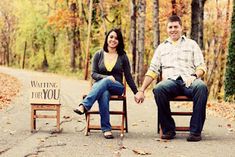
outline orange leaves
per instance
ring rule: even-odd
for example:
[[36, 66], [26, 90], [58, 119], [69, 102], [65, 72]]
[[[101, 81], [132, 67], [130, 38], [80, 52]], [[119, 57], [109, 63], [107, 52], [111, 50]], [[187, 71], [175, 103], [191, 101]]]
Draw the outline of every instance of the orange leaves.
[[48, 17], [48, 26], [56, 27], [54, 28], [58, 31], [62, 29], [67, 28], [73, 27], [75, 26], [80, 22], [76, 12], [71, 12], [70, 10], [66, 9], [59, 9], [55, 11], [54, 14]]
[[[235, 121], [235, 103], [223, 102], [225, 101], [220, 100], [220, 102], [216, 101], [208, 101], [207, 104], [206, 111], [207, 109], [207, 114], [212, 115], [218, 117], [223, 117], [229, 120], [234, 121]], [[192, 107], [190, 103], [185, 103], [181, 105], [183, 105], [184, 106], [192, 108], [190, 107]]]
[[2, 108], [10, 103], [14, 95], [15, 96], [19, 91], [20, 85], [19, 81], [15, 79], [15, 78], [5, 74], [0, 73], [0, 88], [1, 86], [0, 91], [0, 109], [2, 109]]
[[69, 25], [69, 21], [68, 20], [70, 16], [70, 12], [68, 10], [64, 9], [60, 9], [56, 11], [55, 10], [55, 14], [48, 17], [48, 25], [50, 26], [54, 26], [58, 29], [62, 29]]

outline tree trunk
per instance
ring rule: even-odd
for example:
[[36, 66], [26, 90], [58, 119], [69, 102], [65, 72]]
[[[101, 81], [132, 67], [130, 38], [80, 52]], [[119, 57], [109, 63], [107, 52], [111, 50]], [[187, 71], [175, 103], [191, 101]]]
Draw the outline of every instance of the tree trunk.
[[49, 66], [46, 55], [45, 45], [43, 45], [43, 51], [44, 57], [42, 63], [42, 70], [45, 71], [46, 71]]
[[75, 34], [76, 36], [76, 30], [73, 29], [72, 32], [71, 46], [70, 55], [70, 67], [72, 71], [75, 71], [76, 67], [76, 62], [75, 58], [76, 54], [76, 39]]
[[88, 78], [88, 72], [89, 64], [90, 56], [89, 52], [90, 38], [91, 26], [92, 14], [92, 10], [93, 0], [90, 0], [89, 9], [89, 17], [88, 32], [87, 42], [86, 49], [86, 55], [85, 66], [85, 70], [84, 79], [87, 80]]
[[105, 16], [106, 16], [104, 12], [103, 4], [103, 0], [100, 0], [99, 5], [101, 12], [101, 16], [102, 22], [104, 29], [106, 35], [107, 32], [107, 27], [105, 21]]
[[207, 0], [192, 0], [191, 7], [192, 7], [191, 12], [192, 12], [191, 17], [191, 38], [197, 42], [202, 50], [204, 49], [203, 40], [203, 28], [204, 12], [204, 5], [206, 1]]
[[76, 32], [77, 36], [76, 34], [77, 38], [77, 45], [76, 43], [77, 46], [76, 47], [78, 56], [79, 64], [78, 62], [78, 67], [81, 71], [82, 67], [83, 59], [81, 47], [81, 43], [80, 32], [80, 28], [77, 28], [77, 34]]
[[54, 55], [55, 55], [56, 49], [56, 41], [57, 43], [56, 35], [54, 33], [52, 36], [53, 40], [51, 53]]
[[229, 29], [228, 31], [229, 23], [229, 16], [230, 0], [228, 0], [227, 7], [226, 16], [224, 24], [224, 32], [222, 38], [222, 42], [219, 44], [221, 44], [220, 48], [221, 46], [220, 52], [221, 50], [220, 57], [220, 64], [221, 64], [219, 68], [219, 73], [218, 71], [219, 76], [217, 80], [218, 80], [218, 89], [217, 87], [216, 95], [217, 99], [221, 99], [221, 96], [220, 96], [222, 92], [222, 89], [224, 81], [224, 76], [225, 72], [226, 60], [227, 51], [226, 51], [228, 43], [227, 38], [228, 40], [228, 33]]
[[177, 9], [176, 0], [171, 0], [172, 6], [172, 15], [177, 15]]
[[153, 43], [153, 47], [155, 50], [160, 43], [160, 35], [159, 20], [159, 0], [153, 0], [153, 33], [154, 39]]
[[136, 71], [135, 72], [136, 68], [136, 1], [134, 0], [132, 0], [130, 1], [131, 5], [130, 3], [131, 9], [130, 7], [131, 12], [130, 27], [130, 51], [132, 54], [132, 74], [135, 75]]
[[[8, 67], [10, 63], [10, 47], [8, 42], [6, 42], [6, 63]], [[9, 39], [9, 41], [10, 41], [10, 40]]]
[[72, 3], [70, 6], [70, 9], [72, 13], [72, 28], [71, 32], [72, 32], [71, 44], [70, 59], [70, 67], [72, 71], [75, 71], [76, 67], [76, 42], [77, 44], [76, 37], [76, 29], [77, 27], [76, 20], [77, 22], [76, 18], [76, 14], [75, 16], [77, 8], [76, 3]]
[[23, 55], [22, 65], [22, 69], [24, 69], [25, 65], [25, 59], [27, 47], [27, 41], [25, 41], [25, 43]]
[[138, 2], [139, 7], [138, 12], [139, 10], [138, 25], [138, 33], [137, 50], [138, 54], [137, 59], [137, 63], [136, 67], [138, 67], [138, 69], [136, 71], [138, 76], [137, 81], [138, 85], [140, 85], [141, 84], [145, 73], [144, 62], [144, 56], [145, 48], [144, 50], [145, 33], [145, 27], [146, 9], [146, 1], [144, 0], [139, 0], [139, 4]]
[[[81, 71], [83, 68], [83, 62], [84, 64], [83, 58], [81, 46], [81, 42], [82, 44], [81, 40], [80, 27], [77, 27], [77, 51], [79, 64], [78, 62], [78, 67]], [[80, 21], [81, 21], [83, 20], [82, 15], [82, 1], [77, 2], [79, 3], [78, 18], [79, 16]]]

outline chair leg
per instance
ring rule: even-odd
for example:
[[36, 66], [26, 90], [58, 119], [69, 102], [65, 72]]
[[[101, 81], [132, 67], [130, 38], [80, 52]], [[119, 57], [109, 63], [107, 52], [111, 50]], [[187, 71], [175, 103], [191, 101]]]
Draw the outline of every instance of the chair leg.
[[121, 129], [121, 134], [124, 134], [125, 122], [124, 124], [125, 120], [125, 113], [123, 113], [122, 116]]
[[161, 126], [159, 126], [159, 128], [160, 132], [159, 130], [160, 137], [162, 137], [163, 133]]
[[36, 131], [36, 118], [33, 117], [36, 115], [36, 110], [34, 110], [33, 104], [31, 107], [31, 131], [32, 133]]
[[87, 133], [91, 130], [89, 128], [90, 126], [90, 114], [89, 113], [85, 113], [86, 121], [86, 127], [85, 132], [85, 136], [86, 136], [90, 135]]
[[56, 106], [56, 110], [57, 116], [56, 114], [57, 122], [57, 131], [60, 132], [60, 106]]
[[158, 115], [157, 126], [157, 133], [160, 133], [160, 126], [159, 117], [159, 113], [158, 111]]
[[128, 132], [128, 123], [127, 110], [126, 100], [127, 99], [123, 100], [124, 109], [125, 117], [125, 128], [127, 134]]

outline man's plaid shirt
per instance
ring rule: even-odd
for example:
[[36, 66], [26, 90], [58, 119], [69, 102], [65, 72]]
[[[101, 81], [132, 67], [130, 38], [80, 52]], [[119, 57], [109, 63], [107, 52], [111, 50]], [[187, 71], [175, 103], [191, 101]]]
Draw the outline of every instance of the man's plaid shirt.
[[169, 78], [174, 79], [175, 79], [180, 76], [181, 76], [184, 81], [192, 74], [198, 69], [204, 70], [204, 74], [206, 72], [206, 68], [201, 50], [197, 43], [193, 40], [189, 39], [184, 36], [183, 36], [179, 39], [177, 44], [173, 44], [173, 43], [169, 38], [159, 45], [157, 49], [155, 51], [150, 66], [146, 75], [156, 78], [161, 72], [162, 74], [162, 79], [164, 80]]

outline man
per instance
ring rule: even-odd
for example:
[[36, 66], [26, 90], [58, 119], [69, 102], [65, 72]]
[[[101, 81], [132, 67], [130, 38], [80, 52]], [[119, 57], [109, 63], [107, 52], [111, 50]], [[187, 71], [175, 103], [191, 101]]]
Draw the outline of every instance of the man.
[[206, 86], [200, 78], [206, 73], [206, 69], [202, 53], [197, 43], [193, 40], [189, 39], [182, 35], [182, 24], [181, 20], [178, 16], [174, 15], [168, 18], [167, 31], [169, 38], [159, 45], [157, 49], [156, 49], [149, 68], [146, 74], [141, 88], [135, 97], [135, 101], [139, 103], [143, 102], [144, 98], [144, 92], [151, 83], [155, 78], [161, 75], [162, 81], [157, 84], [153, 90], [154, 95], [156, 103], [158, 107], [159, 119], [161, 126], [163, 132], [162, 139], [172, 139], [176, 136], [175, 129], [175, 124], [174, 120], [171, 115], [170, 108], [169, 99], [170, 99], [178, 95], [185, 95], [193, 99], [193, 113], [190, 122], [190, 133], [187, 141], [201, 141], [201, 133], [204, 124], [206, 111], [206, 104], [208, 95], [208, 91]]

